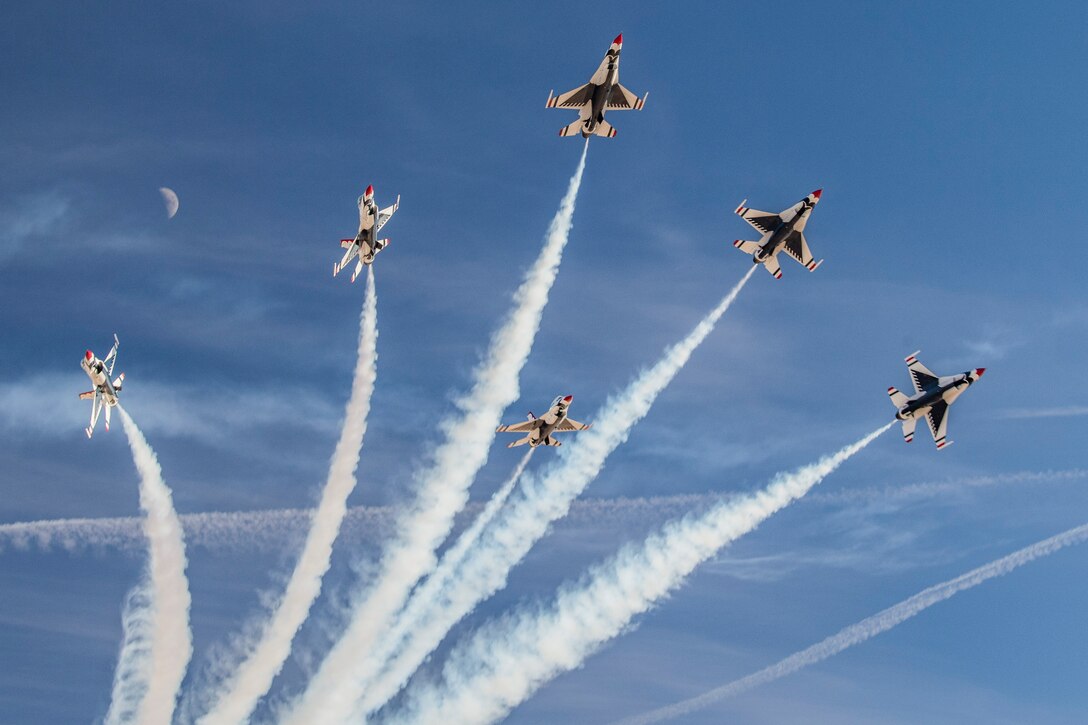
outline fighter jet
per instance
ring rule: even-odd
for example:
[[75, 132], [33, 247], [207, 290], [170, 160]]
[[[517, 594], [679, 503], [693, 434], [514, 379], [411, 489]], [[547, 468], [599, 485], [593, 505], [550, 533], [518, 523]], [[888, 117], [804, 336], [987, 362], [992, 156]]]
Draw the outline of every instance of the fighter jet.
[[112, 379], [119, 343], [116, 333], [114, 337], [115, 342], [108, 355], [103, 359], [98, 358], [88, 349], [80, 365], [92, 381], [93, 389], [78, 395], [81, 400], [93, 400], [90, 424], [85, 430], [87, 437], [91, 438], [95, 425], [104, 406], [105, 412], [105, 428], [109, 430], [112, 408], [118, 404], [118, 395], [121, 390], [124, 378], [123, 372], [116, 379]]
[[534, 448], [540, 445], [553, 446], [557, 447], [563, 444], [551, 435], [558, 432], [579, 431], [589, 429], [590, 425], [583, 424], [567, 417], [567, 410], [573, 399], [572, 395], [555, 397], [547, 413], [538, 418], [530, 411], [525, 422], [509, 425], [502, 425], [497, 428], [497, 432], [527, 433], [524, 437], [511, 443], [506, 447], [511, 448], [527, 444]]
[[619, 84], [619, 58], [622, 46], [622, 34], [615, 38], [598, 69], [587, 84], [556, 97], [552, 90], [545, 107], [579, 109], [579, 119], [559, 131], [559, 136], [568, 136], [580, 132], [584, 138], [594, 135], [613, 138], [617, 132], [604, 118], [606, 110], [642, 110], [648, 95], [648, 91], [641, 99], [631, 91]]
[[978, 368], [951, 376], [937, 376], [918, 360], [917, 351], [905, 359], [916, 393], [909, 398], [894, 387], [888, 387], [888, 394], [897, 410], [895, 417], [903, 423], [904, 442], [912, 442], [917, 421], [925, 417], [938, 449], [942, 449], [953, 442], [947, 439], [948, 408], [967, 388], [980, 379], [986, 368]]
[[399, 206], [400, 195], [392, 206], [379, 210], [374, 200], [373, 186], [369, 185], [358, 201], [360, 216], [359, 231], [354, 239], [341, 239], [341, 246], [347, 250], [339, 263], [334, 264], [333, 271], [334, 278], [352, 258], [358, 254], [359, 258], [351, 277], [353, 283], [365, 265], [370, 265], [377, 253], [389, 244], [390, 239], [376, 239], [376, 235], [396, 212]]
[[794, 205], [778, 214], [751, 209], [745, 206], [747, 199], [734, 211], [763, 235], [759, 241], [736, 240], [733, 245], [753, 257], [753, 263], [761, 264], [777, 279], [781, 278], [781, 269], [777, 259], [778, 252], [784, 251], [812, 272], [822, 264], [823, 260], [815, 261], [803, 233], [811, 212], [821, 197], [822, 189], [818, 189]]

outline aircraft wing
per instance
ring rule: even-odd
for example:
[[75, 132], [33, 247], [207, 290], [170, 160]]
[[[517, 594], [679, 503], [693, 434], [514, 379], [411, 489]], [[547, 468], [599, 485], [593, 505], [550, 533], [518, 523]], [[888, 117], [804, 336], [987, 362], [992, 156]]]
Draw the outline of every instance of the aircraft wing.
[[119, 341], [116, 334], [114, 335], [115, 343], [106, 357], [103, 362], [108, 371], [108, 375], [112, 377], [113, 369], [116, 362], [116, 358], [119, 346]]
[[752, 209], [744, 206], [745, 200], [734, 212], [740, 216], [752, 226], [763, 234], [769, 233], [775, 230], [783, 221], [778, 214]]
[[631, 91], [620, 84], [616, 84], [613, 88], [611, 97], [607, 106], [607, 110], [642, 110], [648, 93], [641, 99]]
[[905, 359], [917, 394], [937, 384], [939, 377], [921, 363], [916, 357], [917, 351]]
[[557, 97], [550, 94], [546, 106], [548, 108], [567, 108], [578, 109], [588, 104], [592, 98], [592, 89], [591, 84], [587, 84], [580, 87], [562, 94]]
[[941, 449], [952, 442], [946, 439], [948, 416], [948, 411], [949, 405], [942, 400], [932, 406], [926, 417], [928, 423], [935, 442], [938, 449]]
[[569, 418], [566, 418], [555, 427], [556, 432], [579, 431], [588, 429], [591, 425], [584, 424]]
[[500, 425], [496, 430], [496, 432], [506, 432], [519, 433], [528, 432], [534, 430], [539, 424], [537, 419], [533, 419], [531, 420], [527, 420], [520, 423], [509, 425]]
[[375, 228], [375, 232], [379, 231], [391, 218], [395, 213], [399, 207], [400, 196], [398, 196], [394, 204], [378, 212]]
[[807, 244], [807, 241], [802, 232], [794, 230], [787, 239], [783, 247], [786, 252], [797, 261], [811, 271], [813, 271], [821, 264], [823, 260], [816, 262]]

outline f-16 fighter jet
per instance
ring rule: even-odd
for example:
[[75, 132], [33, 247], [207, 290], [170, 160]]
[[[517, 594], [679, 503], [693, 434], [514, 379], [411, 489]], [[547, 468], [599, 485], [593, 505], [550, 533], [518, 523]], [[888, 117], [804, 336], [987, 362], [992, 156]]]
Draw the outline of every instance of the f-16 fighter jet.
[[528, 412], [528, 419], [524, 422], [511, 425], [502, 425], [497, 428], [497, 432], [527, 433], [524, 437], [511, 443], [506, 447], [511, 448], [527, 444], [534, 448], [540, 445], [553, 446], [560, 446], [561, 442], [553, 437], [553, 433], [585, 430], [591, 427], [567, 417], [567, 410], [573, 399], [571, 395], [559, 396], [554, 399], [548, 412], [537, 419], [532, 412]]
[[359, 258], [351, 277], [353, 283], [365, 265], [370, 265], [377, 253], [389, 244], [390, 239], [376, 239], [376, 235], [390, 219], [399, 207], [399, 194], [394, 204], [384, 209], [379, 210], [374, 200], [373, 186], [371, 184], [358, 200], [360, 215], [359, 231], [354, 239], [341, 239], [341, 246], [347, 250], [339, 263], [334, 264], [333, 273], [334, 278], [357, 254]]
[[754, 263], [761, 264], [777, 279], [781, 278], [781, 269], [776, 256], [783, 250], [810, 271], [814, 271], [824, 260], [815, 261], [803, 233], [811, 212], [821, 197], [822, 188], [813, 192], [796, 204], [778, 214], [756, 210], [745, 206], [746, 200], [734, 211], [763, 235], [759, 241], [736, 240], [733, 245], [748, 254], [752, 254]]
[[573, 135], [580, 132], [586, 139], [591, 135], [614, 137], [617, 131], [604, 118], [606, 110], [642, 110], [649, 93], [640, 98], [631, 91], [619, 84], [619, 58], [622, 46], [622, 34], [616, 37], [598, 69], [587, 84], [556, 97], [550, 92], [546, 107], [578, 109], [580, 114], [579, 119], [559, 131], [560, 136]]
[[918, 360], [917, 351], [905, 359], [914, 385], [915, 395], [908, 397], [892, 386], [887, 389], [890, 399], [897, 409], [896, 418], [902, 422], [905, 442], [912, 442], [917, 421], [922, 418], [926, 420], [938, 449], [942, 449], [953, 442], [946, 438], [949, 406], [969, 387], [983, 375], [985, 368], [978, 368], [951, 376], [937, 376]]
[[118, 404], [118, 398], [124, 378], [123, 372], [116, 379], [112, 379], [113, 371], [116, 360], [119, 343], [116, 333], [114, 337], [115, 343], [105, 359], [98, 359], [91, 350], [87, 350], [80, 364], [91, 380], [94, 389], [78, 395], [81, 400], [93, 400], [90, 424], [85, 430], [87, 437], [91, 437], [102, 409], [105, 408], [105, 428], [109, 430], [112, 408]]

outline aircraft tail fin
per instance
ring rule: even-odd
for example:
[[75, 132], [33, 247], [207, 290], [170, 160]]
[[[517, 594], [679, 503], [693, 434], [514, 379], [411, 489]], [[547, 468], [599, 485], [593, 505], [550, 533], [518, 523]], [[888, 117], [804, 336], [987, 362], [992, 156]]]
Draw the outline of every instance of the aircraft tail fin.
[[893, 405], [898, 409], [903, 407], [908, 401], [907, 396], [894, 387], [888, 387], [888, 394]]
[[527, 420], [531, 421], [536, 420], [536, 417], [532, 411], [529, 411], [527, 415]]

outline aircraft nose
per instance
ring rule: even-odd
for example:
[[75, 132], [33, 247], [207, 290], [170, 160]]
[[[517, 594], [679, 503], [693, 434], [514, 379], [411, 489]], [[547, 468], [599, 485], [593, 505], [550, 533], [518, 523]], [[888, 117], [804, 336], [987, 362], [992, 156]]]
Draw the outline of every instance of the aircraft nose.
[[818, 189], [811, 193], [811, 195], [816, 198], [815, 199], [819, 200], [822, 194], [822, 189]]
[[563, 398], [564, 403], [570, 404], [573, 400], [573, 396], [572, 395], [568, 395]]
[[973, 372], [979, 377], [981, 377], [984, 373], [986, 369], [987, 368], [978, 368]]
[[614, 45], [622, 45], [622, 33], [621, 33], [614, 39], [613, 44]]
[[88, 349], [88, 350], [85, 351], [85, 357], [87, 361], [91, 361], [94, 357], [92, 351]]
[[365, 191], [365, 196], [372, 196], [374, 192], [373, 187], [372, 185], [368, 185], [368, 186]]

